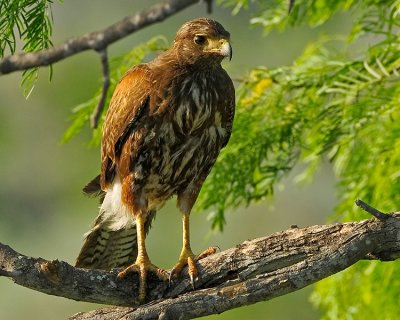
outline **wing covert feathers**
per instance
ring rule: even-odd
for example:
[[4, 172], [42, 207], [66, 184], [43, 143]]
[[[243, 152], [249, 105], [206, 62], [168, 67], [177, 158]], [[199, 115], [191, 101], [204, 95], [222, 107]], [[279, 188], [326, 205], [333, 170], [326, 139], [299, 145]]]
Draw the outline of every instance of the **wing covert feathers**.
[[146, 112], [146, 108], [148, 104], [151, 87], [150, 83], [151, 79], [151, 73], [149, 68], [145, 63], [134, 67], [128, 71], [120, 81], [116, 87], [110, 102], [103, 128], [102, 143], [102, 153], [101, 184], [103, 191], [111, 183], [115, 175], [115, 168], [124, 143], [129, 136], [135, 129], [137, 125]]

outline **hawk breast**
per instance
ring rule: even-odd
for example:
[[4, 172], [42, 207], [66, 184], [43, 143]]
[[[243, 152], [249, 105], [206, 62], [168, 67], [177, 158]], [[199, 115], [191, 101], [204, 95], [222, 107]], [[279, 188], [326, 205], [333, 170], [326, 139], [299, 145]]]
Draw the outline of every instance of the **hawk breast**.
[[[147, 158], [152, 161], [147, 165], [151, 168], [144, 187], [145, 194], [150, 195], [149, 199], [157, 199], [157, 202], [164, 201], [174, 194], [187, 188], [190, 184], [201, 180], [208, 174], [218, 155], [228, 134], [222, 115], [225, 111], [226, 103], [217, 90], [217, 86], [213, 86], [205, 76], [196, 79], [190, 78], [182, 80], [180, 85], [172, 84], [172, 87], [178, 88], [177, 92], [170, 92], [171, 96], [166, 98], [170, 103], [161, 118], [159, 127], [149, 134], [154, 143]], [[143, 164], [137, 163], [135, 170], [141, 169]]]

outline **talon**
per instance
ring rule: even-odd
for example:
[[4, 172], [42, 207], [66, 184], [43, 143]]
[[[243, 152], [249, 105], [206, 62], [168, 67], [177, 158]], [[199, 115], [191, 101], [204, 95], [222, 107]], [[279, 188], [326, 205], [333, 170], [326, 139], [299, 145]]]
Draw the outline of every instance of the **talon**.
[[193, 290], [195, 290], [195, 283], [194, 278], [192, 274], [189, 274], [190, 278], [191, 285]]
[[164, 280], [169, 280], [170, 276], [168, 272], [166, 270], [159, 268], [158, 267], [155, 273], [159, 279], [163, 280], [166, 281]]
[[184, 265], [184, 264], [177, 263], [172, 269], [169, 275], [169, 284], [170, 286], [173, 281], [174, 276], [176, 278], [180, 273]]
[[199, 278], [198, 269], [196, 265], [196, 262], [206, 257], [215, 253], [219, 248], [217, 247], [210, 247], [197, 256], [193, 254], [190, 248], [184, 247], [182, 250], [181, 254], [177, 263], [172, 269], [170, 273], [169, 280], [169, 286], [173, 282], [173, 278], [177, 277], [181, 272], [183, 268], [187, 265], [188, 267], [188, 273], [193, 291], [195, 288], [195, 283]]
[[118, 271], [117, 277], [121, 278], [125, 278], [129, 273], [133, 271], [138, 272], [140, 272], [140, 267], [134, 263], [123, 270], [119, 272]]
[[[143, 266], [140, 266], [140, 274], [139, 293], [139, 300], [140, 302], [144, 302], [146, 297], [147, 277], [147, 268], [145, 265], [141, 265]], [[150, 264], [149, 268], [151, 266]]]
[[197, 277], [198, 273], [197, 268], [195, 262], [192, 257], [188, 257], [187, 259], [188, 269], [188, 273], [190, 277], [191, 283], [193, 290], [195, 289], [195, 280], [197, 280]]
[[130, 272], [134, 271], [139, 273], [139, 294], [138, 298], [141, 303], [145, 301], [146, 296], [147, 280], [147, 276], [148, 272], [154, 273], [160, 280], [164, 280], [168, 279], [167, 272], [164, 270], [155, 266], [149, 261], [141, 262], [136, 262], [118, 273], [118, 278], [123, 278], [127, 276]]
[[220, 251], [221, 251], [219, 247], [217, 246], [211, 246], [209, 247], [198, 255], [196, 258], [196, 261], [200, 260], [208, 256], [216, 253], [218, 249]]

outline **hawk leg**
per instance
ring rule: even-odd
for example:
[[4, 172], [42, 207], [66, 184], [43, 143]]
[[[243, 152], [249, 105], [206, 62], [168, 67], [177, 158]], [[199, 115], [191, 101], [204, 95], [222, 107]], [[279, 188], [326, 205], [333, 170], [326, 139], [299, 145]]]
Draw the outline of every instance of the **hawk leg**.
[[152, 264], [148, 256], [145, 245], [145, 221], [139, 213], [136, 218], [137, 237], [138, 247], [138, 254], [135, 263], [129, 266], [125, 269], [118, 273], [118, 277], [123, 278], [132, 271], [135, 271], [139, 273], [139, 301], [144, 302], [146, 297], [147, 279], [147, 273], [152, 272], [158, 276], [162, 280], [168, 280], [167, 272], [163, 270]]
[[215, 253], [217, 249], [216, 247], [210, 247], [198, 255], [195, 255], [192, 251], [190, 245], [190, 238], [189, 217], [189, 213], [182, 213], [183, 235], [183, 245], [180, 256], [178, 261], [172, 269], [169, 278], [170, 282], [173, 277], [177, 277], [181, 272], [183, 268], [187, 265], [188, 267], [188, 272], [190, 279], [193, 290], [195, 287], [195, 282], [198, 278], [198, 272], [196, 264], [197, 261], [205, 257]]

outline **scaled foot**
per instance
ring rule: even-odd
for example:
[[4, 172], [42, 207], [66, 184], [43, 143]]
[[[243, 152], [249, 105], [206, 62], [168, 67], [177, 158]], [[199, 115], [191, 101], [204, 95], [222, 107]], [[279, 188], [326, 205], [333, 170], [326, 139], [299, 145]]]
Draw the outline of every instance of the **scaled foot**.
[[193, 289], [195, 289], [195, 283], [198, 279], [198, 270], [196, 264], [196, 262], [208, 256], [213, 254], [217, 251], [217, 247], [210, 247], [198, 255], [195, 255], [190, 248], [183, 248], [180, 255], [178, 261], [172, 269], [170, 273], [169, 280], [171, 283], [172, 278], [176, 278], [181, 272], [183, 268], [187, 265], [188, 267], [188, 273], [190, 278], [191, 284]]
[[168, 273], [164, 270], [152, 264], [148, 258], [146, 259], [137, 259], [135, 263], [129, 266], [117, 274], [119, 278], [123, 278], [127, 276], [131, 272], [139, 272], [139, 300], [141, 303], [145, 301], [147, 289], [147, 275], [149, 271], [156, 275], [159, 279], [164, 281], [168, 279]]

